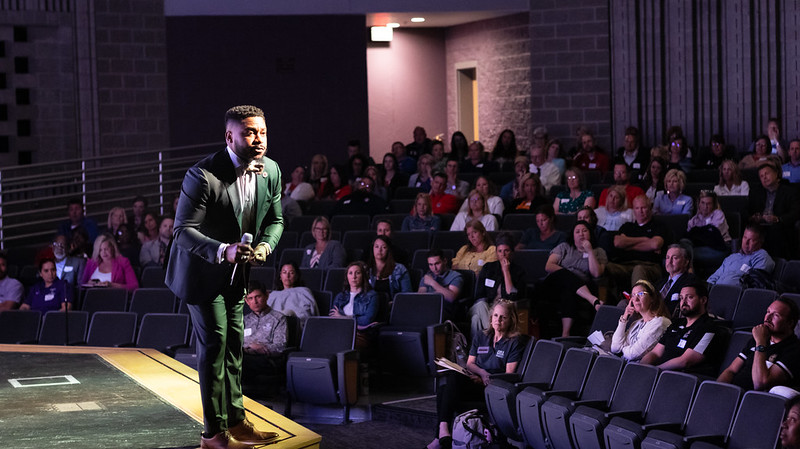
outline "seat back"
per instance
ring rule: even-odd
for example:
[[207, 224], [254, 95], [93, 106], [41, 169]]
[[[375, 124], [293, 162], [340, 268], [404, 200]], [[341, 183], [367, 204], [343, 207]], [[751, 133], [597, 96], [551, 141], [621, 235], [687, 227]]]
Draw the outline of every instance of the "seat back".
[[56, 311], [48, 311], [44, 316], [41, 329], [39, 335], [39, 344], [48, 345], [64, 345], [66, 336], [67, 328], [69, 334], [67, 344], [72, 344], [84, 341], [88, 323], [88, 312], [82, 311], [71, 311], [67, 313]]
[[560, 391], [571, 391], [580, 392], [588, 375], [590, 367], [594, 359], [595, 353], [592, 351], [579, 348], [570, 348], [566, 352], [555, 379], [553, 383], [553, 390]]
[[41, 319], [41, 312], [37, 310], [8, 310], [0, 312], [0, 344], [12, 344], [29, 342], [32, 343], [37, 341]]
[[535, 214], [528, 214], [523, 213], [519, 214], [508, 214], [503, 218], [502, 229], [507, 230], [518, 230], [523, 231], [536, 225]]
[[390, 326], [394, 328], [399, 327], [413, 329], [422, 328], [442, 322], [443, 306], [443, 296], [438, 293], [399, 293], [394, 296], [390, 318]]
[[685, 421], [697, 384], [697, 377], [691, 374], [673, 371], [663, 371], [660, 376], [648, 404], [644, 423], [670, 423], [681, 424]]
[[728, 367], [739, 354], [746, 343], [751, 339], [752, 335], [751, 331], [736, 331], [731, 335], [725, 355], [720, 367], [720, 373]]
[[463, 270], [459, 269], [455, 271], [461, 274], [463, 282], [459, 297], [464, 298], [474, 298], [475, 294], [476, 285], [477, 277], [474, 271], [470, 270]]
[[434, 233], [431, 248], [448, 249], [457, 252], [460, 248], [468, 243], [468, 240], [465, 232], [461, 231], [455, 231], [443, 230], [438, 232]]
[[734, 329], [745, 328], [751, 328], [756, 325], [763, 323], [767, 308], [777, 297], [777, 292], [772, 290], [756, 288], [749, 288], [744, 290], [740, 299], [732, 320]]
[[165, 269], [160, 266], [147, 266], [142, 270], [140, 287], [145, 288], [165, 288]]
[[670, 229], [674, 238], [677, 240], [686, 234], [687, 227], [691, 216], [687, 214], [678, 214], [674, 215], [659, 215], [655, 218]]
[[685, 436], [690, 436], [703, 434], [718, 435], [726, 435], [729, 429], [742, 393], [742, 389], [735, 385], [711, 381], [705, 381], [700, 386], [688, 417], [684, 433]]
[[595, 331], [599, 331], [603, 333], [616, 329], [619, 319], [624, 311], [624, 308], [610, 305], [601, 305], [597, 311], [594, 318], [589, 332], [590, 334]]
[[343, 233], [342, 244], [347, 250], [360, 249], [365, 250], [370, 248], [372, 243], [377, 235], [375, 231], [371, 230], [349, 230]]
[[324, 290], [331, 292], [335, 295], [343, 290], [343, 287], [346, 275], [346, 268], [331, 268], [327, 270], [327, 272], [323, 289]]
[[316, 219], [316, 215], [303, 215], [296, 217], [286, 226], [282, 239], [285, 235], [287, 231], [296, 233], [296, 236], [303, 232], [310, 230], [315, 219]]
[[581, 396], [581, 400], [603, 401], [608, 402], [612, 396], [616, 385], [624, 366], [624, 359], [613, 356], [599, 356], [596, 359], [590, 371]]
[[533, 249], [529, 250], [520, 250], [515, 252], [513, 257], [515, 262], [524, 268], [525, 272], [525, 280], [527, 284], [532, 284], [546, 277], [547, 273], [545, 270], [545, 266], [550, 253], [550, 250]]
[[355, 344], [356, 326], [355, 320], [351, 319], [324, 317], [309, 317], [303, 330], [300, 345], [301, 352], [322, 353], [334, 353], [353, 349]]
[[99, 311], [92, 316], [87, 335], [87, 345], [91, 346], [112, 347], [121, 345], [134, 343], [137, 320], [137, 314], [132, 312], [106, 311]]
[[136, 346], [142, 348], [152, 348], [164, 352], [171, 346], [187, 344], [189, 325], [189, 315], [170, 313], [145, 313], [141, 320]]
[[139, 317], [140, 321], [145, 314], [150, 313], [174, 313], [176, 306], [176, 297], [168, 288], [140, 288], [135, 290], [132, 297], [130, 306], [128, 311], [136, 313]]
[[369, 230], [371, 220], [370, 215], [336, 215], [331, 218], [331, 230], [343, 232], [350, 230]]
[[332, 298], [332, 293], [328, 291], [312, 290], [315, 301], [317, 304], [318, 311], [320, 316], [327, 316], [331, 308]]
[[251, 266], [249, 272], [249, 281], [257, 281], [263, 283], [265, 287], [269, 290], [273, 289], [275, 287], [274, 283], [275, 283], [276, 268], [272, 266]]
[[300, 270], [302, 274], [301, 275], [304, 286], [305, 286], [312, 290], [320, 290], [322, 287], [325, 274], [324, 270], [320, 268], [301, 268]]
[[287, 248], [282, 251], [276, 268], [278, 268], [290, 262], [295, 262], [299, 266], [300, 266], [305, 252], [305, 248]]
[[543, 384], [548, 386], [552, 385], [554, 379], [559, 365], [564, 352], [564, 348], [563, 344], [549, 340], [538, 340], [535, 344], [531, 357], [530, 362], [522, 375], [522, 382]]
[[785, 398], [764, 392], [754, 391], [749, 391], [745, 393], [730, 432], [727, 444], [727, 449], [771, 449], [776, 447], [777, 442], [784, 414]]
[[654, 366], [644, 365], [636, 363], [628, 363], [623, 370], [622, 374], [615, 390], [609, 407], [611, 411], [617, 411], [621, 410], [632, 411], [644, 411], [646, 407], [660, 370]]
[[740, 286], [734, 285], [717, 284], [713, 285], [709, 293], [708, 307], [710, 313], [726, 320], [733, 320], [742, 290]]
[[405, 249], [409, 254], [413, 254], [416, 250], [423, 249], [429, 249], [431, 237], [430, 232], [410, 231], [408, 232], [393, 232], [391, 239], [394, 244], [398, 247]]
[[98, 311], [126, 311], [127, 305], [127, 290], [122, 288], [91, 288], [86, 291], [80, 310], [87, 311], [90, 315]]
[[780, 279], [784, 286], [791, 291], [800, 292], [800, 260], [791, 260], [786, 263]]

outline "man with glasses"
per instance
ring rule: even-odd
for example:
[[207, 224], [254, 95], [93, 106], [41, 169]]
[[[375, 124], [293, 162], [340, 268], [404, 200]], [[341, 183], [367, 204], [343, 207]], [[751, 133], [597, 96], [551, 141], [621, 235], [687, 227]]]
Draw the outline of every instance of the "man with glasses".
[[375, 181], [367, 176], [363, 176], [357, 184], [354, 192], [344, 197], [338, 201], [333, 211], [332, 215], [369, 215], [370, 217], [388, 212], [388, 204], [379, 196], [374, 194]]
[[708, 291], [704, 282], [694, 282], [680, 289], [680, 318], [674, 320], [662, 336], [658, 344], [641, 359], [642, 364], [656, 365], [663, 370], [671, 370], [687, 372], [700, 375], [712, 376], [717, 373], [725, 348], [720, 328], [708, 314]]
[[53, 240], [52, 247], [58, 278], [67, 282], [73, 287], [76, 287], [83, 274], [86, 263], [86, 259], [78, 257], [68, 256], [68, 241], [66, 236], [62, 234], [57, 234]]

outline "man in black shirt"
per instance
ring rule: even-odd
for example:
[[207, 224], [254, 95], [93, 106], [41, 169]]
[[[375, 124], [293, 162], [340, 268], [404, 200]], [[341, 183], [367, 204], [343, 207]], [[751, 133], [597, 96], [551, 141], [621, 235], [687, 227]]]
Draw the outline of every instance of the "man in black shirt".
[[677, 370], [701, 375], [712, 376], [716, 374], [724, 351], [724, 333], [707, 313], [708, 297], [708, 291], [704, 282], [695, 282], [684, 287], [680, 291], [680, 312], [682, 317], [676, 320], [672, 324], [665, 332], [656, 346], [642, 358], [641, 363], [655, 365], [664, 370]]
[[780, 297], [768, 306], [763, 324], [754, 327], [752, 331], [753, 338], [747, 343], [738, 356], [717, 379], [720, 382], [731, 383], [739, 386], [746, 390], [754, 390], [767, 391], [771, 388], [778, 385], [798, 388], [797, 377], [800, 373], [800, 342], [793, 332], [800, 313], [797, 305], [793, 300]]

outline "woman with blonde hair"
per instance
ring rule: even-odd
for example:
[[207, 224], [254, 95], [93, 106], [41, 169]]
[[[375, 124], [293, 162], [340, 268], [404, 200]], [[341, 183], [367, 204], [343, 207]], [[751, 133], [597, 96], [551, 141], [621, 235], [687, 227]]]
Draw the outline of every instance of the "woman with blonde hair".
[[624, 186], [613, 185], [608, 188], [608, 192], [605, 206], [601, 206], [594, 210], [598, 219], [597, 225], [602, 227], [608, 231], [618, 231], [623, 224], [634, 221], [633, 214], [627, 203], [626, 192]]
[[[620, 354], [625, 359], [630, 362], [638, 361], [657, 344], [662, 335], [670, 325], [669, 312], [658, 290], [649, 282], [645, 280], [639, 280], [633, 286], [629, 301], [614, 333], [611, 342], [611, 353]], [[632, 324], [628, 326], [629, 320], [634, 320]]]
[[519, 189], [518, 196], [513, 202], [507, 213], [533, 213], [541, 206], [547, 203], [547, 198], [545, 197], [544, 190], [538, 175], [531, 173], [525, 173], [519, 180]]
[[101, 234], [95, 241], [92, 256], [87, 262], [81, 283], [99, 287], [125, 288], [130, 291], [136, 290], [139, 285], [134, 271], [128, 258], [121, 255], [118, 247], [113, 237], [108, 234]]
[[338, 241], [330, 239], [331, 233], [331, 228], [329, 220], [323, 216], [317, 216], [312, 224], [312, 232], [315, 242], [306, 246], [300, 266], [302, 268], [320, 268], [325, 269], [343, 267], [346, 257], [346, 252], [343, 246]]
[[664, 178], [665, 192], [657, 195], [654, 202], [654, 213], [658, 215], [672, 215], [691, 214], [693, 209], [693, 199], [687, 195], [683, 194], [686, 184], [686, 174], [682, 171], [678, 169], [670, 169]]
[[441, 224], [441, 219], [432, 213], [432, 202], [429, 193], [418, 193], [415, 202], [411, 215], [405, 217], [402, 223], [401, 231], [425, 231], [434, 232], [440, 230]]
[[422, 154], [417, 162], [417, 173], [414, 174], [409, 178], [408, 187], [418, 187], [422, 192], [426, 193], [430, 192], [432, 179], [433, 157], [429, 154]]
[[316, 154], [312, 157], [308, 183], [312, 185], [317, 197], [321, 196], [323, 189], [323, 184], [327, 182], [328, 172], [328, 158], [323, 154]]
[[741, 173], [737, 164], [731, 160], [724, 160], [719, 167], [719, 183], [714, 188], [714, 192], [719, 196], [749, 196], [749, 186], [748, 182], [742, 179]]
[[470, 192], [465, 200], [468, 204], [468, 210], [460, 212], [456, 215], [450, 229], [452, 231], [459, 231], [464, 230], [468, 221], [477, 220], [481, 222], [487, 231], [493, 231], [499, 229], [499, 225], [497, 219], [489, 210], [486, 197], [476, 189]]
[[485, 264], [497, 260], [496, 248], [482, 223], [477, 220], [470, 220], [465, 226], [468, 243], [460, 248], [452, 261], [452, 268], [457, 269], [472, 270], [477, 276]]

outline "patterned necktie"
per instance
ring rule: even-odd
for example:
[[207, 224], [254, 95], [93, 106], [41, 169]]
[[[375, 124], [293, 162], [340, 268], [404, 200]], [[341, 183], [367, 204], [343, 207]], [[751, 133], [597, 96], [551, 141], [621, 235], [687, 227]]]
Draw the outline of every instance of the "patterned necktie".
[[667, 300], [666, 296], [670, 289], [673, 283], [673, 279], [669, 278], [662, 289], [661, 290], [661, 294], [664, 299]]

